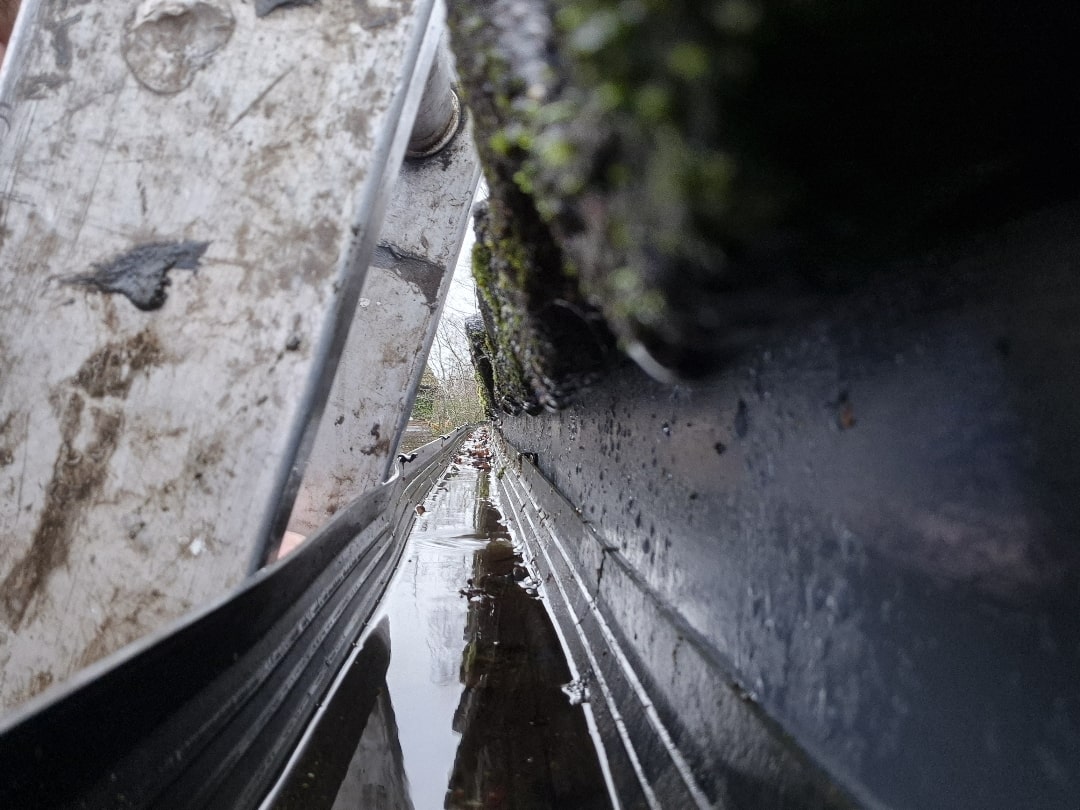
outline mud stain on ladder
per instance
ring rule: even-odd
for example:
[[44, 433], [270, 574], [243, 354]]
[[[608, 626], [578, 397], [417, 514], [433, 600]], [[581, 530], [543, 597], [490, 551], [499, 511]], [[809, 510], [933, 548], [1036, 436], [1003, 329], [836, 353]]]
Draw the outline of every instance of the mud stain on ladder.
[[[120, 439], [124, 420], [122, 407], [115, 401], [126, 397], [137, 375], [162, 361], [161, 348], [153, 331], [145, 330], [128, 340], [107, 344], [88, 358], [61, 392], [52, 395], [52, 403], [59, 417], [60, 442], [50, 479], [45, 491], [45, 501], [28, 550], [10, 570], [0, 586], [0, 614], [8, 626], [17, 631], [25, 619], [33, 599], [39, 595], [51, 574], [67, 563], [76, 525], [84, 508], [92, 503], [106, 480], [110, 462]], [[89, 419], [87, 437], [80, 442], [86, 415]]]

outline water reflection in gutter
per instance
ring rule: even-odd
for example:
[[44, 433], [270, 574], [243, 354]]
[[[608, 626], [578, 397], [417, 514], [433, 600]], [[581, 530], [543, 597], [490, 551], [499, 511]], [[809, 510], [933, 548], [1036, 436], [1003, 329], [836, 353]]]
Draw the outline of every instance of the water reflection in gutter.
[[390, 658], [389, 622], [385, 619], [368, 636], [338, 685], [334, 696], [319, 719], [300, 756], [293, 764], [272, 804], [274, 810], [307, 810], [311, 808], [385, 810], [413, 810], [404, 769], [396, 721], [385, 678]]
[[[529, 574], [509, 539], [494, 539], [475, 555], [466, 632], [467, 644], [461, 667], [464, 691], [452, 725], [461, 735], [445, 807], [461, 810], [473, 808], [609, 808], [605, 785], [581, 706], [572, 706], [562, 688], [572, 678], [550, 619], [529, 585]], [[497, 509], [482, 499], [480, 525], [490, 528], [493, 535], [506, 532]]]
[[606, 787], [581, 705], [573, 705], [561, 688], [572, 678], [554, 629], [500, 513], [490, 499], [490, 464], [483, 431], [469, 441], [421, 508], [405, 549], [398, 576], [385, 600], [383, 630], [370, 636], [339, 688], [272, 806], [277, 810], [363, 808], [367, 810], [433, 810], [437, 809], [610, 808]]

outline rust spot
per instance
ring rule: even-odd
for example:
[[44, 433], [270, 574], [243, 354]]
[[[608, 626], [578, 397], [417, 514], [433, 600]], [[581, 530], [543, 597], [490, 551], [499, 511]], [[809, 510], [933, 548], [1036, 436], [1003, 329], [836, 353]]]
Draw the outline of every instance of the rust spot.
[[842, 430], [852, 429], [856, 424], [856, 420], [853, 406], [848, 392], [845, 390], [840, 392], [837, 402], [838, 411], [837, 414], [837, 421], [838, 427]]
[[842, 406], [838, 419], [839, 427], [842, 429], [849, 429], [854, 427], [856, 423], [853, 406], [849, 403], [847, 403]]
[[[102, 658], [110, 652], [107, 640], [111, 637], [114, 620], [114, 616], [109, 613], [105, 618], [95, 635], [80, 657], [79, 664], [80, 668], [87, 666]], [[116, 595], [116, 589], [114, 589], [114, 598]]]
[[116, 448], [123, 421], [122, 414], [94, 408], [90, 410], [93, 425], [90, 438], [80, 450], [76, 445], [86, 401], [75, 391], [69, 397], [60, 418], [61, 443], [54, 463], [52, 477], [45, 491], [45, 503], [28, 551], [12, 568], [0, 586], [0, 613], [9, 626], [17, 630], [22, 623], [32, 600], [39, 592], [53, 571], [67, 563], [76, 523], [84, 507], [89, 504], [106, 480], [109, 461]]
[[163, 353], [156, 336], [151, 330], [144, 330], [128, 340], [109, 343], [90, 356], [75, 375], [74, 383], [91, 397], [96, 399], [108, 396], [124, 398], [128, 393], [137, 373], [160, 363]]
[[43, 692], [54, 683], [55, 677], [51, 671], [46, 670], [34, 673], [25, 689], [23, 694], [17, 702], [22, 702]]

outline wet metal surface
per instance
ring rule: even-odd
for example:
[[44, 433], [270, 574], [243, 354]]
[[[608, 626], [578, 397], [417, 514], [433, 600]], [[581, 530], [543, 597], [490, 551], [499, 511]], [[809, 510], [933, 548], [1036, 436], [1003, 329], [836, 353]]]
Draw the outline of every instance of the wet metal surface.
[[756, 709], [769, 716], [864, 805], [903, 808], [1075, 808], [1080, 789], [1080, 533], [1080, 408], [1080, 286], [1077, 282], [1077, 208], [1053, 210], [880, 279], [809, 322], [787, 324], [735, 358], [713, 382], [671, 387], [653, 382], [632, 368], [623, 369], [559, 414], [502, 419], [501, 431], [519, 454], [535, 454], [539, 470], [579, 512], [596, 538], [591, 559], [579, 543], [575, 564], [655, 690], [657, 707], [710, 798], [723, 795], [725, 767], [743, 769], [745, 747], [716, 745], [725, 729], [716, 710], [687, 711], [704, 691], [688, 667], [686, 640], [695, 639], [718, 675], [731, 680]]
[[[435, 159], [406, 161], [399, 169], [379, 239], [319, 427], [289, 523], [289, 530], [308, 536], [359, 493], [377, 485], [391, 475], [395, 450], [402, 438], [451, 281], [454, 260], [460, 250], [479, 173], [479, 163], [470, 135], [465, 131]], [[430, 434], [400, 449], [407, 452], [436, 437]]]
[[[500, 502], [516, 520], [517, 536], [532, 561], [532, 573], [545, 583], [545, 601], [559, 628], [582, 685], [590, 695], [590, 708], [615, 793], [624, 807], [801, 810], [845, 810], [853, 806], [843, 790], [810, 762], [804, 753], [766, 717], [745, 690], [736, 685], [710, 654], [707, 642], [676, 616], [633, 570], [619, 550], [604, 544], [577, 510], [540, 475], [528, 453], [516, 454], [496, 438], [495, 480]], [[644, 640], [649, 656], [643, 661], [639, 639]]]
[[491, 470], [484, 430], [464, 447], [421, 506], [396, 579], [385, 600], [383, 628], [367, 637], [271, 806], [277, 809], [361, 806], [365, 808], [610, 808], [606, 785], [586, 717], [586, 707], [573, 697], [572, 677], [556, 634], [529, 571], [495, 503], [489, 498]]

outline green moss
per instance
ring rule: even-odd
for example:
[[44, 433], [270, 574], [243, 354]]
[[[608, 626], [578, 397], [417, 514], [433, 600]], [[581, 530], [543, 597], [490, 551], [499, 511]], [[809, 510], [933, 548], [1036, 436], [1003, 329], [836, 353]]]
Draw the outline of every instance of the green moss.
[[[469, 107], [490, 194], [488, 206], [478, 216], [473, 268], [488, 345], [482, 347], [490, 363], [494, 406], [512, 412], [565, 405], [582, 378], [598, 369], [598, 361], [611, 337], [601, 325], [594, 333], [576, 323], [595, 311], [581, 292], [577, 267], [562, 246], [561, 219], [567, 210], [549, 187], [551, 172], [575, 169], [574, 145], [559, 134], [578, 107], [549, 93], [548, 81], [556, 77], [541, 61], [528, 62], [530, 43], [505, 43], [492, 27], [477, 29], [470, 23], [476, 12], [456, 3], [449, 13], [453, 36], [469, 36], [468, 48], [457, 47], [463, 95]], [[488, 19], [497, 10], [485, 8]]]
[[[1071, 115], [1077, 105], [1057, 103], [1076, 94], [1067, 72], [1052, 69], [1074, 47], [1050, 11], [984, 5], [979, 9], [887, 0], [794, 2], [787, 0], [458, 0], [449, 11], [459, 68], [493, 202], [484, 253], [477, 254], [502, 388], [509, 400], [549, 405], [563, 401], [577, 370], [595, 370], [595, 351], [576, 358], [571, 344], [583, 334], [567, 313], [580, 313], [589, 333], [599, 310], [623, 344], [641, 343], [663, 364], [683, 374], [699, 373], [724, 356], [734, 299], [745, 292], [778, 289], [795, 280], [815, 283], [838, 275], [831, 263], [907, 249], [920, 228], [934, 228], [965, 199], [977, 206], [983, 190], [1009, 177], [1036, 177], [1030, 167], [1076, 166], [1075, 149], [1048, 150], [1045, 124]], [[548, 41], [525, 40], [520, 31], [542, 31], [549, 24], [553, 33]], [[523, 26], [522, 13], [538, 18]], [[561, 318], [570, 326], [549, 328]]]
[[708, 53], [702, 45], [692, 42], [683, 42], [676, 45], [668, 55], [667, 64], [670, 71], [677, 77], [686, 81], [696, 81], [705, 77], [709, 71], [709, 58]]

